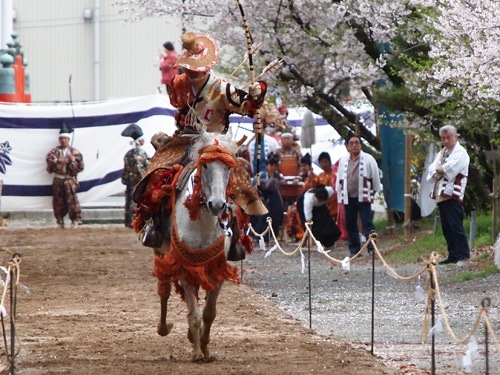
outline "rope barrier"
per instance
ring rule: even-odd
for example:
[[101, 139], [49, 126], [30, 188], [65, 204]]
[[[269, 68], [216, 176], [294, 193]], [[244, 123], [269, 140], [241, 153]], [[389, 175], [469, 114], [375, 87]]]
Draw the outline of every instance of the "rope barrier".
[[[441, 294], [437, 275], [436, 266], [438, 258], [437, 252], [433, 251], [428, 260], [424, 260], [425, 266], [415, 274], [408, 276], [403, 276], [397, 273], [386, 261], [376, 245], [377, 239], [377, 233], [371, 233], [368, 239], [356, 254], [343, 260], [336, 259], [328, 254], [312, 232], [313, 221], [309, 221], [305, 223], [305, 233], [297, 247], [293, 251], [288, 252], [282, 248], [272, 227], [272, 219], [268, 216], [267, 221], [268, 227], [261, 233], [257, 233], [250, 224], [249, 229], [257, 236], [262, 236], [266, 234], [270, 231], [275, 243], [274, 247], [268, 253], [272, 252], [274, 248], [278, 248], [284, 255], [291, 256], [301, 250], [308, 237], [317, 244], [317, 251], [333, 262], [343, 265], [351, 262], [360, 256], [364, 250], [367, 250], [369, 245], [373, 244], [373, 250], [384, 266], [391, 275], [398, 279], [407, 281], [420, 277], [423, 273], [427, 271], [427, 276], [426, 283], [428, 294], [426, 307], [424, 315], [423, 331], [424, 341], [427, 342], [428, 337], [437, 331], [436, 327], [432, 327], [429, 331], [429, 321], [431, 302], [437, 298], [442, 318], [448, 333], [455, 343], [459, 344], [463, 344], [470, 341], [480, 324], [482, 317], [486, 327], [491, 334], [494, 343], [497, 351], [500, 355], [500, 342], [495, 334], [492, 326], [487, 314], [490, 306], [483, 305], [477, 316], [472, 329], [464, 338], [459, 339], [451, 327], [448, 316], [445, 310]], [[434, 283], [434, 289], [432, 286], [431, 280]]]

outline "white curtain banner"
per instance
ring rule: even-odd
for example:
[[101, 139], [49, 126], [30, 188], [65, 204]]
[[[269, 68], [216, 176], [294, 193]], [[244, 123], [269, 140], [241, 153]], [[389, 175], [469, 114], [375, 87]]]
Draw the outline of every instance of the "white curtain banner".
[[171, 135], [175, 130], [174, 115], [175, 111], [170, 105], [167, 97], [162, 95], [146, 96], [75, 105], [63, 104], [48, 105], [0, 104], [0, 180], [4, 180], [1, 198], [1, 210], [6, 212], [15, 211], [28, 211], [52, 208], [51, 200], [53, 176], [46, 171], [46, 155], [54, 147], [58, 145], [58, 135], [63, 121], [74, 129], [72, 145], [83, 154], [85, 168], [77, 177], [80, 184], [78, 195], [81, 205], [115, 194], [124, 192], [125, 188], [121, 181], [124, 154], [132, 147], [131, 138], [121, 136], [121, 132], [131, 123], [136, 123], [142, 128], [146, 141], [144, 147], [149, 156], [153, 155], [154, 149], [148, 141], [156, 132], [161, 131]]
[[[174, 116], [175, 112], [166, 95], [157, 94], [139, 97], [114, 99], [101, 102], [80, 103], [72, 105], [68, 103], [40, 104], [0, 103], [0, 181], [4, 181], [0, 199], [1, 212], [24, 211], [51, 209], [52, 183], [53, 176], [46, 171], [46, 154], [59, 144], [58, 135], [63, 121], [74, 129], [72, 145], [83, 154], [85, 168], [77, 177], [80, 184], [78, 195], [80, 203], [84, 205], [108, 196], [124, 192], [125, 188], [121, 181], [124, 154], [132, 147], [130, 137], [121, 137], [121, 132], [131, 123], [136, 123], [142, 128], [146, 142], [143, 148], [151, 158], [155, 150], [148, 140], [160, 130], [171, 136], [176, 129]], [[316, 142], [313, 153], [313, 157], [323, 151], [342, 154], [346, 152], [344, 146], [338, 147], [332, 141], [339, 138], [338, 133], [323, 118], [316, 118]], [[235, 140], [245, 135], [250, 139], [253, 134], [253, 119], [233, 114], [229, 119]], [[305, 108], [291, 108], [287, 119], [292, 127], [296, 127], [299, 134]]]

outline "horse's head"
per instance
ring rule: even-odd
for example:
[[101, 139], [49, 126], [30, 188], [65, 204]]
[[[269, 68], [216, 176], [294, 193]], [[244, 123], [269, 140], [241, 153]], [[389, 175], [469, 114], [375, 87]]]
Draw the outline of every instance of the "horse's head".
[[195, 144], [192, 151], [191, 156], [193, 160], [198, 160], [197, 171], [198, 182], [195, 176], [195, 182], [201, 183], [201, 189], [206, 199], [206, 206], [210, 214], [214, 216], [220, 216], [227, 207], [227, 192], [229, 185], [233, 182], [232, 177], [232, 171], [236, 166], [235, 155], [238, 146], [232, 141], [232, 134], [230, 131], [225, 135], [210, 133], [202, 130], [199, 140]]

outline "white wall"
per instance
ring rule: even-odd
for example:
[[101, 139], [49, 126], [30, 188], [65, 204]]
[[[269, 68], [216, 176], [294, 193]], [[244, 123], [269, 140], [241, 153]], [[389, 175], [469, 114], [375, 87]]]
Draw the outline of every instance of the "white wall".
[[[32, 102], [69, 101], [69, 75], [73, 76], [72, 93], [74, 101], [94, 100], [94, 29], [93, 20], [84, 21], [83, 14], [85, 8], [94, 9], [94, 0], [12, 0], [17, 18], [13, 28], [19, 35], [19, 40], [22, 44], [31, 79]], [[145, 95], [155, 93], [160, 85], [161, 76], [157, 56], [163, 49], [162, 44], [168, 40], [173, 41], [178, 53], [181, 49], [180, 40], [181, 30], [180, 21], [173, 18], [150, 17], [141, 21], [133, 22], [126, 22], [128, 15], [119, 13], [120, 8], [114, 4], [116, 0], [100, 0], [100, 99]]]

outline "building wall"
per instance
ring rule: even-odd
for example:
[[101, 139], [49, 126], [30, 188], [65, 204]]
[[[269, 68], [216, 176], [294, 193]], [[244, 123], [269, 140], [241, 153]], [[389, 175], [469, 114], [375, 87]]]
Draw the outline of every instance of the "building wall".
[[[18, 33], [30, 74], [32, 102], [69, 101], [69, 76], [72, 75], [71, 91], [74, 101], [90, 101], [95, 99], [94, 90], [94, 21], [94, 0], [13, 0], [16, 17], [13, 30]], [[138, 22], [127, 22], [128, 15], [120, 13], [120, 7], [114, 4], [116, 0], [100, 0], [100, 7], [100, 92], [98, 97], [102, 100], [116, 97], [139, 96], [157, 92], [161, 79], [158, 56], [163, 50], [162, 44], [168, 40], [173, 41], [177, 51], [181, 50], [180, 38], [181, 32], [180, 21], [174, 18], [149, 17]], [[83, 14], [85, 8], [93, 10], [93, 18], [89, 21], [84, 20]], [[163, 94], [165, 89], [161, 87]]]

